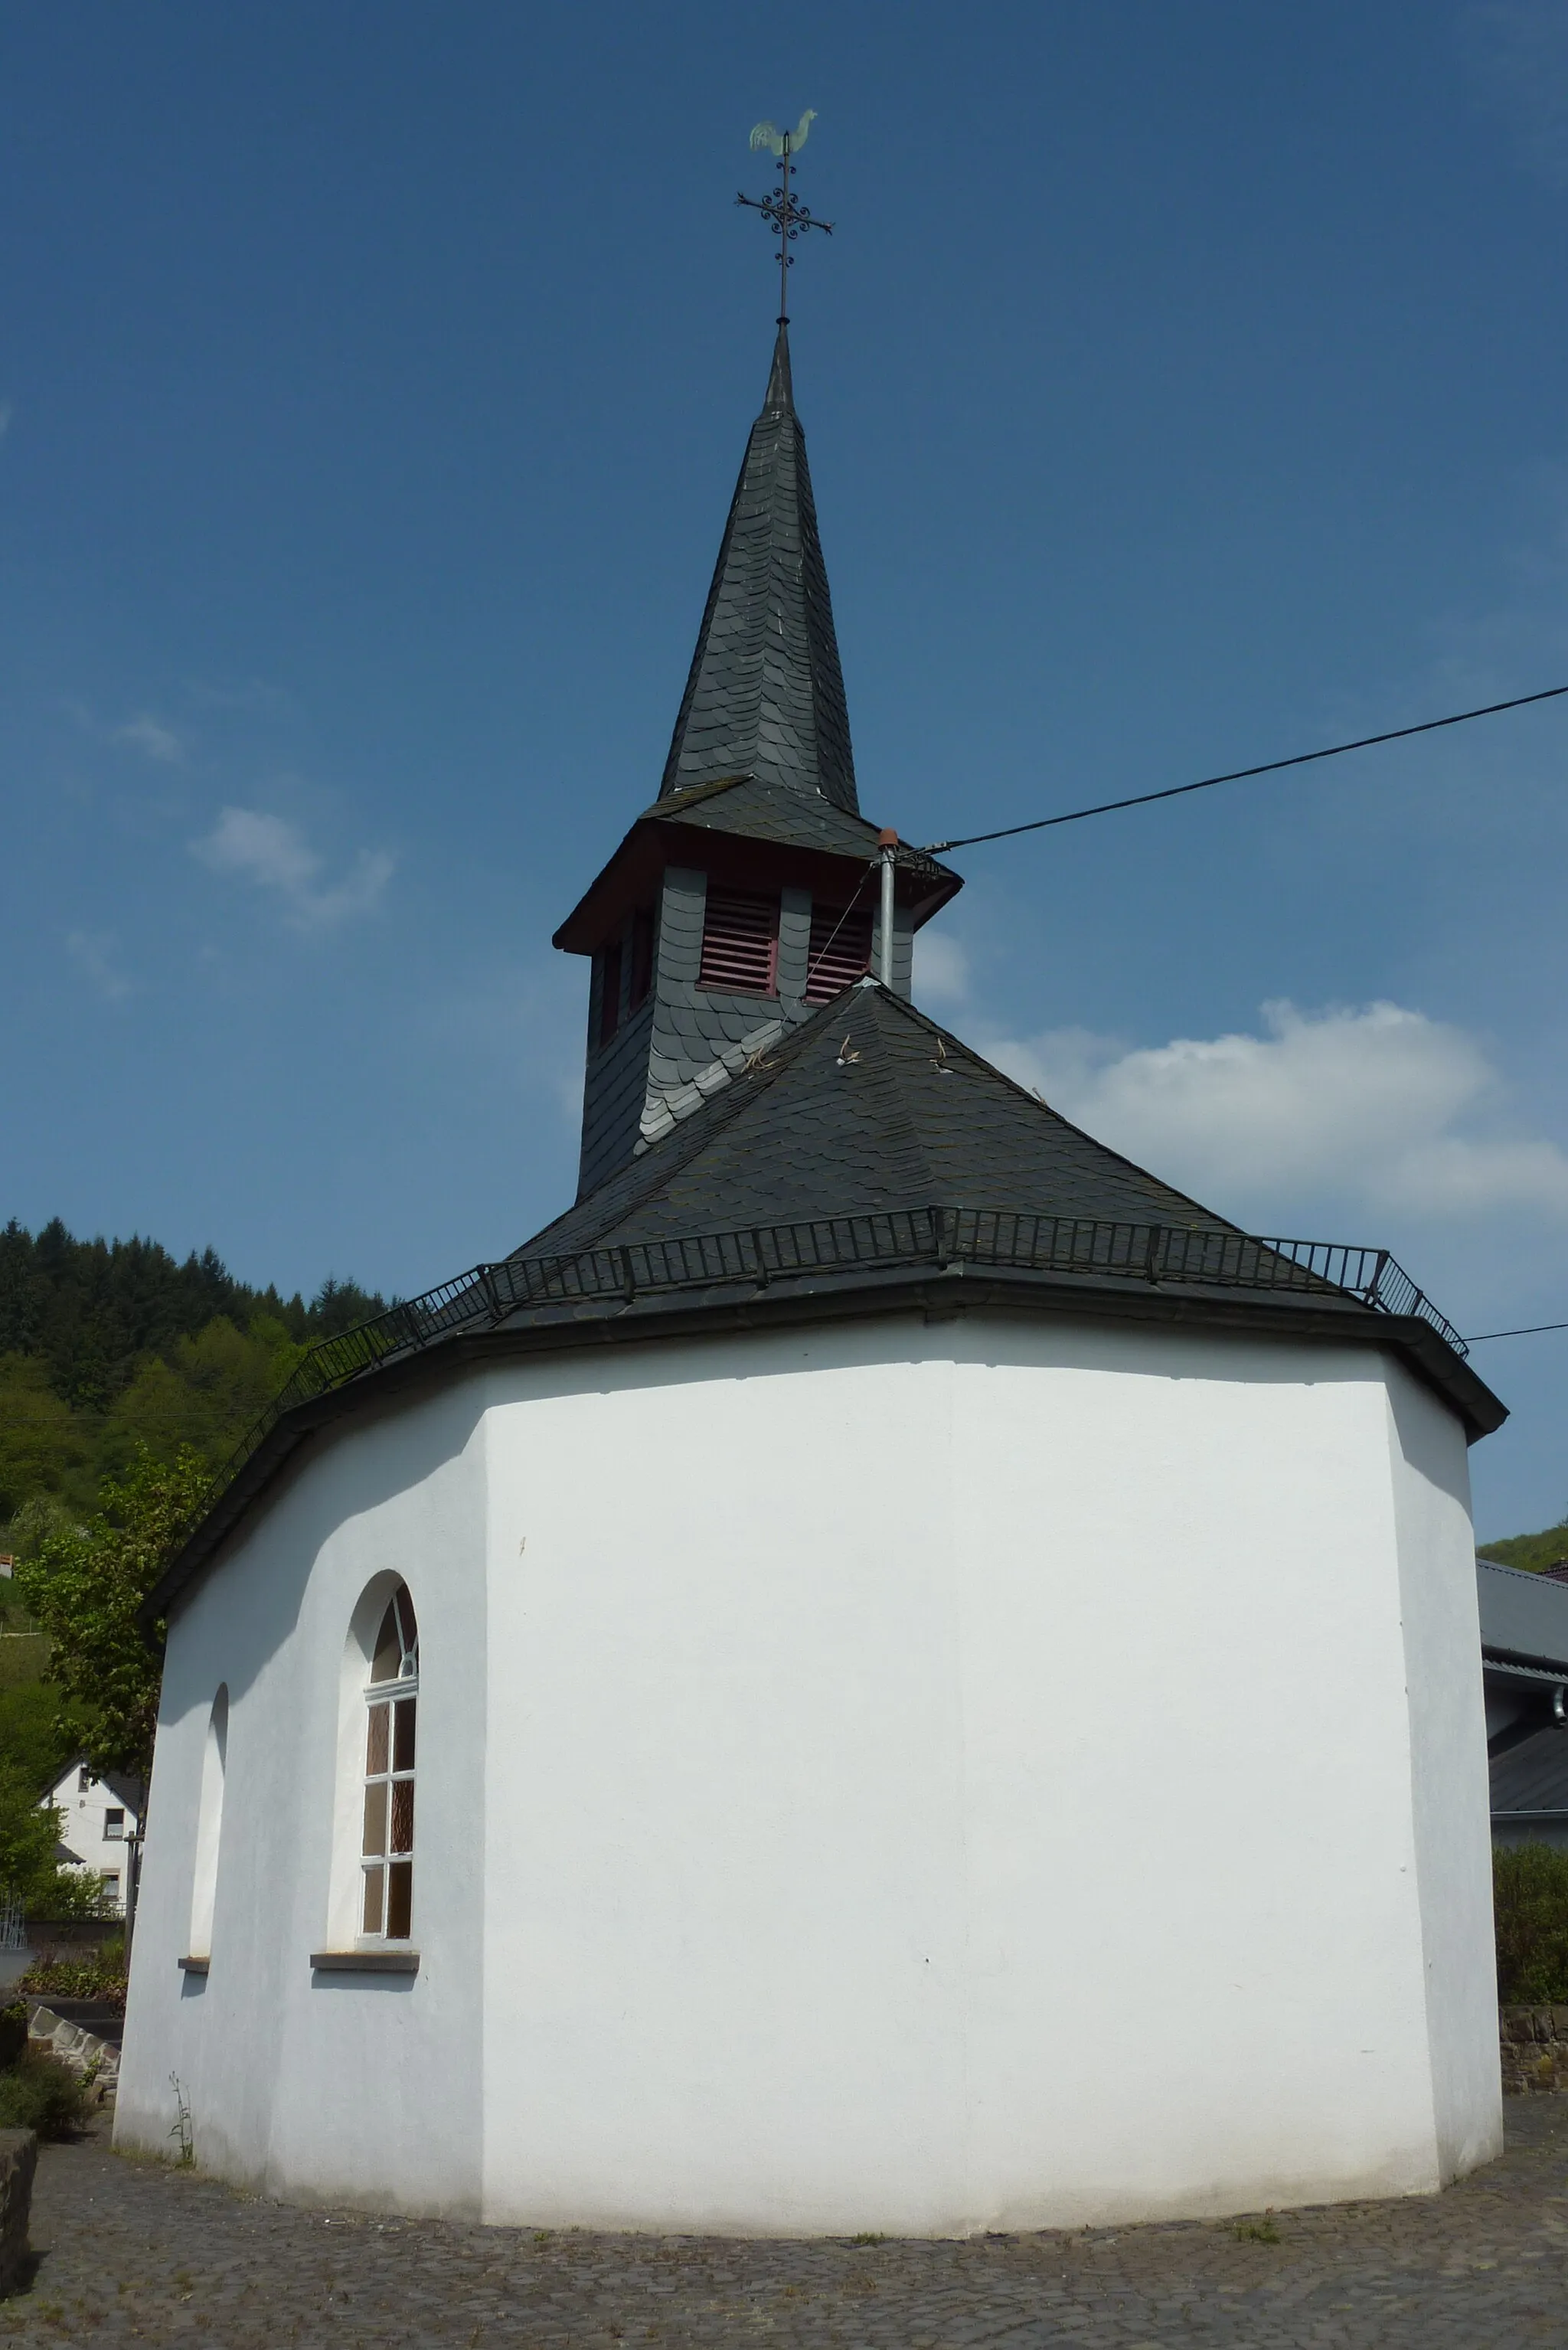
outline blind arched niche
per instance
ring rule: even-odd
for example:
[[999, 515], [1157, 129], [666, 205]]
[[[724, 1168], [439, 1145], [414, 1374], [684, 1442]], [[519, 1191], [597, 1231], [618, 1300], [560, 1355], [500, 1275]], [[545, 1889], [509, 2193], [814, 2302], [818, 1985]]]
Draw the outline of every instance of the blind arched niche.
[[210, 1957], [221, 1845], [226, 1769], [226, 1751], [229, 1714], [229, 1695], [226, 1685], [220, 1685], [213, 1702], [205, 1736], [199, 1800], [191, 1918], [188, 1948], [193, 1957]]

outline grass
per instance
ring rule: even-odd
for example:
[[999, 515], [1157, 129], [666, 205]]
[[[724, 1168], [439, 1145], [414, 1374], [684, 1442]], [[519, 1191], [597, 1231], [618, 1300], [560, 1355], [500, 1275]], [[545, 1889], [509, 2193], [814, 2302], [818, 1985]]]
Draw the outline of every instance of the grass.
[[0, 1690], [32, 1684], [40, 1680], [48, 1661], [49, 1650], [47, 1636], [35, 1631], [15, 1632], [0, 1619], [0, 1631], [6, 1636], [0, 1638]]
[[1237, 2224], [1234, 2232], [1239, 2241], [1272, 2244], [1279, 2244], [1282, 2240], [1272, 2218], [1266, 2215], [1262, 2220], [1246, 2220]]

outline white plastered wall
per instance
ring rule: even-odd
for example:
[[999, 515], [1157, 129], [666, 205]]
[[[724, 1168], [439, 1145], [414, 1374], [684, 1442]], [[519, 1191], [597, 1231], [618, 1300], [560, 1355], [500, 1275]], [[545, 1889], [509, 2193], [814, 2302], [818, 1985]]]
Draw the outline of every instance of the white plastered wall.
[[[176, 2073], [191, 2106], [198, 2161], [220, 2175], [271, 2192], [400, 2209], [472, 2214], [479, 2208], [482, 2019], [476, 1976], [482, 1939], [485, 1610], [483, 1423], [472, 1383], [357, 1425], [353, 1439], [310, 1453], [171, 1625], [116, 2120], [116, 2143], [167, 2151]], [[407, 1579], [421, 1620], [421, 1649], [416, 1933], [430, 1920], [417, 1978], [312, 1975], [309, 1956], [342, 1936], [332, 1908], [343, 1659], [351, 1618], [367, 1584], [391, 1574]], [[230, 1691], [225, 1786], [208, 1976], [179, 1971], [192, 1915], [203, 1751], [218, 1684]]]
[[[1012, 1321], [844, 1330], [607, 1363], [570, 1392], [556, 1370], [516, 1374], [516, 1399], [493, 1414], [492, 1711], [507, 1704], [514, 1802], [490, 1814], [487, 1933], [486, 2214], [493, 2219], [759, 2231], [948, 2231], [1179, 2214], [1428, 2189], [1498, 2144], [1495, 2021], [1476, 1922], [1487, 1901], [1486, 1859], [1469, 1832], [1485, 1802], [1476, 1631], [1449, 1593], [1464, 1442], [1453, 1418], [1395, 1374], [1430, 1421], [1425, 1457], [1393, 1451], [1386, 1364], [1369, 1352]], [[1412, 1726], [1453, 1705], [1458, 1716], [1417, 1835]], [[1443, 1885], [1421, 1890], [1450, 1803], [1463, 1824]]]
[[1398, 1552], [1411, 1741], [1415, 1863], [1421, 1900], [1428, 2017], [1439, 2173], [1445, 2182], [1502, 2151], [1491, 1886], [1491, 1852], [1484, 1695], [1473, 1662], [1481, 1646], [1468, 1466], [1450, 1416], [1397, 1364], [1388, 1365], [1388, 1388], [1395, 1523]]
[[[1477, 1635], [1452, 1583], [1465, 1532], [1462, 1438], [1449, 1414], [1372, 1352], [1011, 1319], [891, 1323], [547, 1357], [497, 1367], [320, 1445], [172, 1627], [119, 2128], [133, 2143], [161, 2143], [177, 2069], [192, 2092], [200, 2159], [275, 2190], [530, 2222], [779, 2231], [940, 2232], [1189, 2213], [1431, 2189], [1498, 2139]], [[308, 1975], [327, 1899], [332, 1759], [344, 1627], [367, 1579], [405, 1571], [422, 1620], [417, 1980], [398, 1989]], [[231, 1689], [228, 1780], [210, 1979], [179, 1985], [205, 1722], [218, 1681]]]

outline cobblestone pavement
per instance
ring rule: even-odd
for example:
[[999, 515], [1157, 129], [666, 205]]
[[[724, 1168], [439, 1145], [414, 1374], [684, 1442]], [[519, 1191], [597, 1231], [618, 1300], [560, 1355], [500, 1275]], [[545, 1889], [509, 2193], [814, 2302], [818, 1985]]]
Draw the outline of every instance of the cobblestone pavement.
[[29, 2287], [0, 2303], [0, 2345], [83, 2340], [201, 2345], [521, 2345], [523, 2350], [620, 2344], [890, 2346], [890, 2350], [1005, 2345], [1005, 2350], [1164, 2350], [1164, 2345], [1448, 2349], [1568, 2344], [1568, 2095], [1510, 2101], [1508, 2155], [1442, 2197], [1283, 2212], [1267, 2220], [983, 2238], [963, 2242], [738, 2241], [517, 2230], [309, 2211], [237, 2195], [198, 2174], [115, 2158], [101, 2136], [44, 2150], [34, 2200], [36, 2272]]

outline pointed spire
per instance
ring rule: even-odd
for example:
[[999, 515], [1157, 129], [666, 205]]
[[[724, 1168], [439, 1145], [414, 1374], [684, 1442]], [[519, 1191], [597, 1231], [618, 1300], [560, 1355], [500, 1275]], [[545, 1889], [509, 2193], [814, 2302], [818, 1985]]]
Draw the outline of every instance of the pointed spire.
[[778, 320], [778, 329], [767, 390], [763, 411], [787, 411], [793, 413], [793, 385], [786, 318]]
[[803, 432], [794, 409], [787, 326], [781, 319], [763, 410], [752, 430], [724, 534], [661, 785], [660, 797], [711, 781], [743, 775], [858, 813], [846, 705]]

